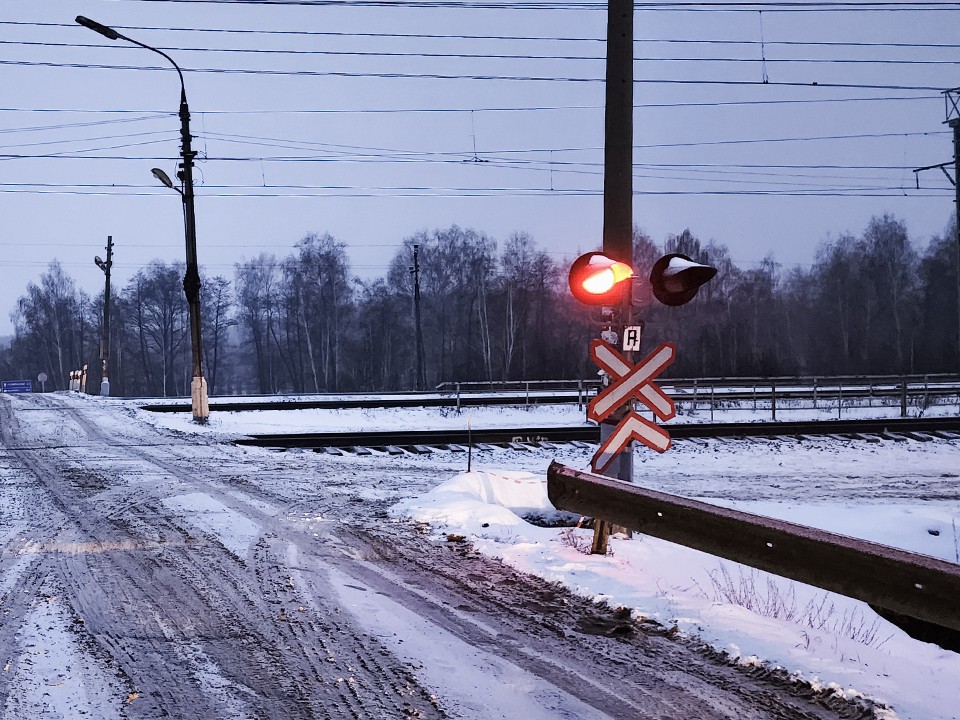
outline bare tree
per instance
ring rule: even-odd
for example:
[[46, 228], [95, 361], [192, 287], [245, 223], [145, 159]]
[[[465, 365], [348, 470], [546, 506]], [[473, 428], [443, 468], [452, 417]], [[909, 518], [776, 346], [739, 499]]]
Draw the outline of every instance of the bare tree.
[[259, 393], [271, 393], [277, 390], [276, 367], [277, 363], [271, 340], [275, 333], [279, 309], [279, 283], [278, 266], [275, 256], [264, 253], [252, 261], [236, 265], [235, 276], [237, 319], [246, 339], [253, 345], [254, 353], [253, 361]]
[[145, 370], [156, 362], [159, 366], [159, 386], [150, 389], [165, 397], [174, 394], [187, 394], [189, 366], [186, 356], [189, 332], [187, 317], [187, 304], [182, 289], [183, 263], [168, 265], [159, 261], [152, 261], [146, 269], [137, 273], [132, 282], [136, 300], [138, 335]]
[[81, 318], [80, 295], [72, 278], [68, 276], [59, 262], [54, 260], [41, 276], [39, 284], [29, 283], [25, 295], [19, 299], [16, 313], [12, 315], [17, 340], [23, 350], [30, 354], [29, 348], [34, 348], [35, 361], [52, 379], [53, 386], [58, 389], [66, 387], [69, 372], [82, 363], [79, 329]]
[[202, 280], [201, 311], [204, 359], [210, 395], [217, 392], [221, 366], [221, 354], [227, 343], [227, 332], [238, 323], [231, 317], [233, 304], [230, 281], [220, 275]]

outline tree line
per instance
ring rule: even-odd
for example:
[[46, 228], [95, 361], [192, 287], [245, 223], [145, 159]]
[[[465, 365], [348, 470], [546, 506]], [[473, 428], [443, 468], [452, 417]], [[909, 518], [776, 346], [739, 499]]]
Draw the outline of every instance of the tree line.
[[[446, 382], [595, 378], [587, 343], [601, 331], [599, 311], [576, 303], [566, 285], [572, 258], [557, 261], [526, 233], [514, 233], [501, 245], [481, 231], [453, 226], [408, 236], [395, 253], [385, 276], [366, 282], [352, 276], [345, 244], [328, 234], [307, 234], [285, 258], [267, 253], [236, 266], [232, 277], [204, 276], [201, 307], [204, 371], [212, 394], [410, 390], [418, 385], [414, 284], [419, 279], [423, 375], [427, 389]], [[687, 229], [659, 245], [640, 230], [634, 230], [635, 302], [647, 350], [666, 339], [677, 342], [678, 357], [668, 373], [676, 377], [937, 373], [958, 371], [957, 274], [954, 222], [922, 249], [911, 240], [903, 222], [887, 214], [873, 219], [861, 235], [843, 235], [820, 245], [812, 266], [785, 270], [770, 255], [755, 267], [739, 268], [724, 244], [701, 241]], [[113, 294], [111, 305], [110, 372], [111, 394], [125, 396], [189, 396], [191, 356], [188, 310], [182, 289], [183, 264], [153, 261]], [[59, 262], [54, 260], [36, 283], [30, 283], [10, 315], [16, 332], [10, 346], [0, 351], [0, 372], [5, 379], [28, 379], [46, 372], [50, 389], [66, 389], [69, 371], [88, 365], [88, 391], [99, 391], [103, 294], [92, 297], [79, 288]], [[653, 300], [645, 275], [664, 252], [680, 252], [719, 269], [716, 277], [686, 306], [668, 309]], [[412, 274], [414, 245], [419, 251], [419, 278]]]

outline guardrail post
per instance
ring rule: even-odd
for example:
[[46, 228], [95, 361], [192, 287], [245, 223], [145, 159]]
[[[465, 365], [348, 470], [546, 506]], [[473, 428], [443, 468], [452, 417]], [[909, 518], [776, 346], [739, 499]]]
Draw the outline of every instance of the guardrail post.
[[582, 379], [578, 379], [577, 383], [578, 401], [578, 410], [583, 410], [583, 383]]
[[530, 386], [529, 381], [525, 381], [525, 403], [528, 407], [530, 403]]
[[815, 376], [813, 379], [813, 409], [817, 409], [818, 391], [818, 386], [817, 379]]
[[771, 379], [771, 406], [772, 420], [776, 420], [776, 385], [775, 380]]
[[[697, 379], [694, 379], [693, 390], [693, 402], [692, 413], [695, 414], [697, 409], [698, 393], [698, 384]], [[958, 394], [958, 402], [960, 402], [960, 394]]]
[[907, 417], [907, 384], [906, 377], [902, 375], [901, 380], [901, 391], [900, 396], [901, 412], [900, 416], [904, 418]]
[[838, 420], [842, 415], [842, 397], [843, 399], [842, 390], [843, 392], [842, 386], [842, 382], [838, 381]]
[[754, 383], [753, 386], [753, 410], [756, 411], [757, 409], [757, 400], [756, 383]]
[[711, 423], [714, 419], [714, 409], [715, 405], [714, 398], [715, 389], [713, 383], [711, 383], [710, 388], [710, 413]]
[[456, 409], [458, 413], [461, 411], [460, 383], [459, 382], [455, 384], [456, 402]]

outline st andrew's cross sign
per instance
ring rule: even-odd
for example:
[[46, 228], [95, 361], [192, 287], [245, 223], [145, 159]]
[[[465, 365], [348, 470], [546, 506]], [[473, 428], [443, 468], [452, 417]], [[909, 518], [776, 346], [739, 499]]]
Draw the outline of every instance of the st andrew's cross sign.
[[[673, 343], [665, 342], [660, 345], [638, 364], [633, 366], [610, 344], [600, 339], [593, 339], [590, 348], [591, 359], [615, 380], [588, 404], [587, 417], [600, 423], [618, 408], [635, 398], [640, 400], [663, 422], [676, 416], [674, 402], [653, 381], [675, 358], [676, 349]], [[629, 410], [608, 438], [600, 445], [592, 460], [594, 471], [602, 473], [619, 453], [625, 449], [632, 440], [638, 440], [655, 451], [663, 452], [670, 448], [670, 436], [664, 429], [640, 416], [635, 410]]]

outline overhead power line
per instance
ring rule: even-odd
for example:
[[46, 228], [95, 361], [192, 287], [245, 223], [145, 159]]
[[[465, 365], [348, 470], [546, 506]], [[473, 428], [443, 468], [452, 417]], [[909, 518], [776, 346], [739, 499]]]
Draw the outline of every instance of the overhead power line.
[[[525, 60], [548, 61], [605, 61], [605, 55], [569, 55], [443, 52], [329, 50], [276, 49], [264, 48], [224, 48], [169, 46], [159, 46], [158, 49], [168, 52], [191, 52], [273, 56], [280, 55], [329, 57], [460, 59]], [[877, 58], [777, 58], [767, 57], [766, 62], [778, 64], [882, 64], [905, 65], [960, 65], [960, 59], [899, 59]], [[754, 57], [650, 56], [634, 56], [634, 62], [649, 62], [742, 63], [755, 64], [759, 61]], [[8, 45], [28, 47], [66, 47], [119, 50], [123, 51], [131, 49], [124, 46], [90, 43], [78, 43], [0, 40], [0, 45]]]
[[[223, 156], [209, 155], [202, 157], [201, 161], [224, 161], [301, 162], [305, 163], [341, 160], [344, 154], [379, 153], [374, 156], [383, 159], [385, 153], [391, 158], [431, 158], [459, 162], [465, 157], [473, 157], [475, 153], [471, 150], [451, 152], [436, 152], [340, 145], [254, 136], [207, 133], [196, 136], [201, 139], [284, 149], [325, 151], [325, 155], [253, 156]], [[918, 132], [871, 133], [770, 138], [752, 138], [634, 145], [634, 150], [750, 144], [810, 142], [868, 139], [947, 136], [948, 131], [917, 131]], [[166, 157], [120, 156], [90, 155], [86, 153], [147, 145], [156, 145], [164, 140], [153, 140], [123, 145], [60, 151], [47, 154], [0, 154], [0, 159], [76, 159], [127, 160], [170, 159]], [[487, 159], [510, 161], [503, 155], [517, 155], [584, 152], [600, 152], [601, 147], [573, 147], [551, 148], [538, 148], [506, 149], [482, 151], [475, 154]]]
[[[587, 42], [606, 43], [606, 37], [589, 37], [471, 34], [361, 32], [258, 29], [244, 28], [207, 28], [133, 25], [115, 25], [116, 30], [223, 34], [358, 38], [392, 38], [426, 40], [483, 40], [535, 42], [569, 42], [580, 43]], [[669, 38], [647, 38], [635, 38], [634, 44], [664, 44], [727, 45], [804, 46], [953, 49], [960, 48], [959, 43], [929, 43], [907, 42], [770, 40], [745, 39], [741, 40], [721, 39]], [[0, 25], [77, 29], [75, 23], [32, 22], [0, 20]]]
[[[257, 115], [302, 114], [334, 115], [341, 114], [439, 114], [500, 113], [562, 111], [603, 111], [603, 105], [551, 105], [544, 106], [488, 107], [464, 108], [323, 108], [279, 109], [216, 109], [196, 110], [197, 114], [208, 115]], [[828, 104], [855, 102], [905, 102], [936, 100], [942, 103], [942, 92], [908, 96], [892, 96], [813, 98], [770, 100], [752, 100], [652, 103], [643, 102], [635, 106], [635, 110], [699, 107]], [[100, 109], [82, 108], [42, 108], [0, 107], [0, 112], [54, 114], [60, 113], [91, 114], [128, 114], [145, 116], [128, 121], [149, 120], [166, 117], [175, 117], [177, 112], [166, 110]], [[105, 123], [112, 121], [99, 121]]]
[[[327, 57], [390, 58], [445, 59], [560, 61], [582, 61], [599, 62], [606, 61], [603, 55], [538, 55], [530, 54], [429, 52], [314, 50], [213, 48], [165, 46], [158, 48], [168, 52], [192, 52], [274, 56], [279, 55]], [[785, 58], [767, 57], [765, 62], [778, 65], [799, 64], [815, 64], [894, 65], [898, 66], [921, 65], [960, 65], [960, 59], [842, 58]], [[634, 62], [715, 63], [746, 64], [756, 65], [759, 61], [754, 57], [651, 56], [634, 56]], [[0, 44], [27, 46], [127, 49], [121, 46], [90, 44], [9, 41], [0, 40]]]
[[[527, 189], [505, 188], [489, 188], [437, 189], [426, 187], [413, 187], [355, 188], [331, 186], [326, 188], [318, 187], [298, 191], [277, 192], [268, 187], [262, 192], [203, 192], [203, 198], [390, 198], [509, 197], [602, 197], [602, 190], [531, 188]], [[938, 192], [925, 189], [920, 191], [899, 187], [847, 191], [826, 190], [634, 190], [634, 196], [765, 196], [788, 197], [875, 197], [942, 198], [953, 192], [951, 187]], [[59, 195], [83, 195], [169, 198], [162, 191], [138, 191], [116, 186], [105, 186], [74, 189], [61, 189], [55, 186], [12, 187], [0, 184], [0, 193], [50, 194]]]
[[[275, 76], [402, 79], [479, 80], [588, 83], [601, 83], [605, 79], [598, 77], [517, 76], [488, 74], [401, 73], [397, 72], [382, 73], [329, 71], [244, 69], [231, 68], [189, 68], [192, 73], [233, 74]], [[633, 80], [635, 84], [650, 84], [716, 86], [800, 87], [809, 88], [884, 90], [942, 92], [942, 87], [909, 85], [849, 83], [797, 82], [776, 81], [659, 79], [646, 78]], [[0, 65], [35, 67], [126, 70], [142, 71], [147, 70], [170, 71], [168, 67], [71, 63], [64, 63], [0, 60]]]
[[[378, 8], [386, 7], [515, 10], [606, 10], [606, 2], [583, 0], [530, 0], [519, 2], [508, 0], [497, 2], [490, 0], [130, 0], [139, 2], [246, 5], [327, 7]], [[937, 2], [881, 0], [869, 3], [834, 0], [787, 2], [698, 2], [694, 1], [638, 2], [634, 4], [635, 10], [648, 11], [723, 12], [756, 12], [759, 8], [766, 12], [881, 12], [911, 10], [916, 11], [939, 11], [960, 9], [960, 3], [947, 1]]]
[[[6, 134], [22, 132], [35, 132], [93, 127], [125, 123], [132, 123], [167, 118], [175, 113], [151, 114], [138, 113], [133, 117], [126, 117], [82, 122], [62, 123], [9, 128], [0, 128], [0, 134]], [[7, 110], [0, 107], [0, 111]]]
[[171, 131], [157, 131], [155, 132], [145, 132], [103, 136], [88, 138], [75, 138], [55, 140], [49, 140], [24, 143], [16, 143], [0, 145], [0, 149], [46, 146], [80, 142], [86, 143], [91, 142], [109, 140], [116, 140], [130, 138], [152, 136], [164, 136], [158, 141], [174, 140], [178, 137]]

